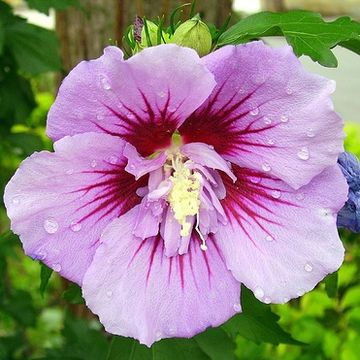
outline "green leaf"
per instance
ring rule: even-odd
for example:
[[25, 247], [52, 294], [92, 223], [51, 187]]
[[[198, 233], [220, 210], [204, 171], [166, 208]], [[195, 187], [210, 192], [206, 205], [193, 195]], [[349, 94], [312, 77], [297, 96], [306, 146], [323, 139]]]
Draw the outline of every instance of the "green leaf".
[[241, 287], [241, 295], [242, 313], [235, 316], [222, 326], [228, 334], [234, 338], [238, 335], [240, 335], [247, 339], [259, 343], [264, 342], [277, 345], [281, 343], [300, 345], [304, 344], [294, 339], [293, 339], [291, 335], [283, 330], [278, 323], [279, 316], [272, 312], [270, 306], [262, 303], [256, 299], [250, 290], [243, 286]]
[[3, 52], [4, 40], [5, 40], [4, 27], [1, 21], [1, 18], [0, 21], [0, 54], [1, 56]]
[[64, 299], [73, 304], [80, 304], [84, 303], [84, 298], [83, 300], [81, 288], [77, 285], [73, 283], [71, 283], [66, 291], [62, 295]]
[[209, 356], [211, 360], [216, 360], [220, 359], [225, 360], [231, 360], [235, 359], [235, 343], [224, 330], [220, 327], [216, 328], [211, 328], [193, 338], [197, 343], [203, 352]]
[[283, 13], [263, 12], [248, 17], [234, 25], [221, 35], [218, 42], [218, 46], [222, 46], [228, 44], [238, 44], [247, 42], [260, 37], [271, 36], [284, 36], [293, 49], [297, 56], [306, 55], [310, 56], [314, 60], [324, 66], [331, 67], [337, 67], [337, 60], [331, 49], [338, 45], [347, 46], [351, 50], [358, 49], [358, 45], [360, 33], [360, 23], [350, 19], [349, 17], [341, 17], [333, 21], [329, 22], [324, 21], [320, 14], [301, 10], [295, 10]]
[[165, 339], [157, 343], [152, 346], [153, 360], [181, 360], [185, 359], [200, 360], [207, 360], [212, 359], [206, 355], [198, 345], [194, 339], [184, 339], [172, 338], [170, 339]]
[[48, 15], [49, 15], [49, 8], [53, 8], [57, 10], [64, 10], [70, 7], [82, 8], [80, 3], [79, 0], [26, 0], [27, 3], [30, 8], [37, 10]]
[[40, 294], [43, 296], [47, 287], [48, 283], [53, 272], [53, 270], [41, 263], [40, 280], [40, 288], [39, 286]]
[[357, 38], [345, 41], [339, 43], [339, 45], [360, 55], [360, 36]]
[[339, 273], [335, 272], [326, 277], [324, 281], [325, 283], [325, 289], [327, 294], [329, 298], [334, 298], [337, 296], [338, 282], [338, 274]]
[[20, 69], [25, 72], [32, 74], [37, 74], [49, 71], [57, 71], [61, 69], [61, 65], [58, 41], [55, 32], [21, 21], [17, 21], [6, 27], [6, 44], [12, 53]]
[[151, 349], [147, 348], [146, 346], [142, 345], [136, 340], [129, 338], [122, 337], [118, 336], [113, 336], [106, 359], [107, 360], [153, 360]]

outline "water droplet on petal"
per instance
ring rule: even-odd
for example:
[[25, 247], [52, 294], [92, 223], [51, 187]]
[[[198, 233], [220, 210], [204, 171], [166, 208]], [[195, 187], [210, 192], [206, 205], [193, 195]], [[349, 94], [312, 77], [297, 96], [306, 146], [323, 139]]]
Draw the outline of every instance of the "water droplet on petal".
[[265, 239], [266, 239], [267, 242], [271, 242], [275, 240], [274, 239], [272, 236], [268, 235], [267, 235]]
[[262, 166], [262, 170], [266, 172], [272, 171], [271, 170], [271, 166], [267, 163], [263, 163]]
[[67, 169], [65, 173], [68, 175], [72, 175], [74, 172], [74, 170], [72, 169], [68, 169], [68, 171]]
[[313, 268], [313, 267], [310, 263], [306, 263], [304, 267], [305, 271], [308, 272], [312, 272]]
[[313, 129], [311, 128], [309, 129], [308, 129], [306, 133], [307, 137], [311, 138], [315, 137], [315, 133]]
[[95, 159], [91, 161], [90, 165], [93, 169], [94, 168], [97, 166], [97, 162]]
[[173, 113], [178, 109], [175, 107], [170, 107], [172, 106], [168, 107], [168, 111], [172, 113]]
[[306, 196], [302, 193], [297, 193], [299, 194], [295, 194], [297, 195], [295, 196], [298, 201], [299, 199], [299, 201], [304, 199], [305, 197]]
[[263, 119], [264, 119], [264, 123], [267, 125], [270, 125], [272, 122], [272, 120], [268, 117], [265, 116]]
[[109, 290], [106, 292], [106, 296], [109, 298], [112, 297], [113, 293], [113, 291]]
[[127, 113], [127, 117], [130, 121], [131, 120], [135, 119], [135, 115], [131, 113], [129, 113], [128, 115]]
[[274, 145], [275, 143], [276, 142], [272, 139], [269, 139], [267, 143], [270, 145]]
[[277, 190], [275, 190], [271, 192], [271, 196], [276, 199], [280, 198], [281, 196], [281, 191]]
[[284, 303], [288, 302], [290, 299], [288, 297], [284, 297], [283, 300]]
[[49, 218], [45, 220], [43, 224], [44, 229], [47, 233], [52, 234], [56, 233], [58, 231], [59, 225], [57, 221], [53, 218]]
[[236, 312], [241, 312], [241, 305], [239, 304], [235, 304], [234, 303], [233, 308]]
[[101, 81], [100, 79], [103, 89], [108, 90], [112, 89], [111, 88], [111, 86], [107, 78], [105, 77], [107, 76], [102, 75], [101, 77]]
[[159, 331], [157, 331], [155, 335], [156, 335], [157, 340], [160, 340], [162, 336], [162, 333]]
[[240, 88], [238, 91], [239, 94], [242, 94], [246, 91], [244, 89]]
[[118, 158], [117, 157], [113, 155], [114, 156], [110, 156], [109, 158], [109, 162], [114, 165], [115, 164], [118, 162]]
[[71, 221], [70, 227], [73, 232], [77, 232], [81, 230], [82, 226], [81, 223], [79, 223], [75, 221], [73, 221], [72, 223]]
[[270, 304], [271, 302], [271, 298], [267, 297], [265, 297], [263, 301], [265, 304]]
[[254, 292], [255, 297], [259, 299], [263, 298], [264, 296], [264, 292], [262, 288], [258, 287], [257, 287]]
[[35, 255], [36, 255], [36, 259], [43, 260], [46, 258], [47, 254], [45, 251], [41, 250], [37, 251]]
[[283, 123], [287, 123], [289, 120], [288, 116], [284, 115], [283, 114], [280, 118], [280, 121]]
[[255, 116], [259, 114], [259, 108], [258, 107], [253, 109], [250, 111], [250, 114], [254, 116]]
[[298, 151], [297, 155], [299, 159], [304, 160], [304, 161], [309, 159], [310, 158], [310, 154], [308, 149], [307, 147], [303, 147]]
[[161, 92], [158, 92], [158, 96], [162, 98], [163, 97], [167, 94], [163, 91], [159, 91]]
[[105, 116], [103, 114], [99, 113], [96, 115], [97, 120], [101, 121], [104, 120]]
[[19, 205], [21, 200], [21, 196], [17, 195], [18, 196], [14, 196], [12, 199], [12, 204], [17, 205]]
[[291, 95], [293, 93], [293, 89], [289, 87], [287, 87], [286, 90], [285, 90], [288, 95]]
[[53, 265], [53, 270], [57, 272], [60, 272], [62, 268], [60, 264], [58, 263], [54, 264]]
[[249, 180], [254, 184], [259, 184], [261, 182], [261, 178], [259, 177], [253, 177]]

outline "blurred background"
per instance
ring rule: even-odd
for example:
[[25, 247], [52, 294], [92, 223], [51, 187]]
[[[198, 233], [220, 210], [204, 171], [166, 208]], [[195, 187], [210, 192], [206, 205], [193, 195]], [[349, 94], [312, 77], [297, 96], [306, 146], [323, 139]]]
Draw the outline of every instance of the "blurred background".
[[[62, 78], [81, 60], [98, 57], [107, 44], [120, 44], [126, 27], [132, 23], [136, 14], [152, 19], [163, 13], [168, 21], [171, 10], [188, 1], [164, 0], [149, 1], [133, 0], [26, 0], [0, 0], [0, 249], [0, 359], [109, 359], [106, 349], [110, 340], [95, 317], [88, 312], [82, 301], [80, 289], [24, 255], [18, 238], [9, 231], [9, 226], [2, 200], [2, 193], [5, 185], [23, 159], [35, 151], [52, 148], [52, 144], [45, 134], [45, 123], [48, 110], [53, 101]], [[325, 359], [358, 360], [360, 352], [360, 237], [343, 232], [342, 236], [347, 250], [346, 260], [339, 272], [339, 286], [337, 298], [329, 298], [322, 283], [310, 293], [285, 305], [272, 307], [281, 316], [281, 325], [297, 339], [310, 345], [301, 346], [256, 344], [240, 337], [237, 340], [236, 356], [240, 359]], [[330, 19], [342, 15], [347, 15], [360, 20], [360, 0], [198, 0], [197, 8], [206, 21], [220, 27], [232, 12], [232, 23], [248, 15], [262, 10], [285, 11], [289, 9], [306, 9], [319, 12]], [[360, 156], [360, 57], [342, 48], [334, 49], [340, 65], [336, 69], [324, 68], [305, 57], [300, 59], [310, 71], [322, 74], [337, 81], [337, 91], [334, 95], [335, 107], [346, 122], [346, 148]], [[278, 38], [266, 38], [271, 46], [282, 46], [284, 41]]]

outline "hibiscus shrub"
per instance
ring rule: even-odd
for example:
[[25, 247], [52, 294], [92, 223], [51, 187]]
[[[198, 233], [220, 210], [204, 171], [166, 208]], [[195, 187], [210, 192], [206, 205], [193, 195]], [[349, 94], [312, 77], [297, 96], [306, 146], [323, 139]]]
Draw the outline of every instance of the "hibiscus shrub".
[[[182, 6], [175, 10], [167, 25], [161, 17], [154, 21], [138, 17], [125, 34], [123, 48], [108, 45], [100, 58], [79, 63], [64, 80], [55, 99], [48, 93], [35, 93], [39, 79], [32, 76], [61, 69], [55, 33], [26, 23], [0, 0], [0, 182], [5, 199], [0, 211], [0, 359], [238, 359], [358, 359], [360, 339], [360, 253], [359, 249], [360, 203], [359, 125], [347, 125], [346, 149], [355, 155], [343, 151], [343, 121], [335, 111], [330, 96], [335, 89], [335, 82], [305, 71], [296, 56], [307, 55], [324, 66], [337, 67], [337, 60], [332, 50], [336, 45], [359, 52], [360, 24], [345, 16], [328, 23], [318, 14], [301, 10], [284, 13], [265, 12], [249, 16], [227, 29], [228, 20], [220, 30], [207, 26], [196, 13], [193, 1], [189, 21], [176, 21]], [[28, 1], [29, 6], [46, 13], [51, 8], [82, 7], [78, 1]], [[290, 46], [273, 49], [258, 39], [268, 36], [284, 36]]]

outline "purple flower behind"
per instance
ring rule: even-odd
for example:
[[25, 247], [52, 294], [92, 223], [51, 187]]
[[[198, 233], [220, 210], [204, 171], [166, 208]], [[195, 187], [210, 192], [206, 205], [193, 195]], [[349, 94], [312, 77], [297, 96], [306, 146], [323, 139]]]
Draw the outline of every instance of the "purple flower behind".
[[150, 346], [153, 342], [166, 337], [190, 337], [211, 326], [218, 326], [240, 310], [240, 286], [242, 282], [264, 303], [283, 303], [310, 290], [329, 273], [337, 270], [343, 260], [344, 250], [337, 232], [336, 215], [346, 200], [348, 187], [336, 161], [343, 148], [342, 121], [334, 111], [330, 96], [335, 87], [333, 81], [305, 72], [290, 47], [271, 49], [259, 41], [245, 45], [225, 47], [200, 59], [195, 51], [173, 45], [162, 45], [145, 49], [126, 61], [118, 48], [108, 47], [99, 59], [81, 63], [65, 78], [48, 118], [47, 133], [54, 141], [54, 153], [36, 153], [24, 161], [7, 186], [4, 197], [13, 231], [19, 234], [28, 255], [41, 260], [65, 277], [81, 285], [86, 302], [110, 333], [133, 337]]
[[339, 227], [343, 228], [347, 228], [353, 232], [360, 232], [360, 163], [356, 156], [347, 152], [343, 152], [345, 153], [340, 154], [338, 161], [340, 167], [346, 179], [349, 186], [349, 190], [348, 199], [344, 206], [339, 213], [337, 222]]

